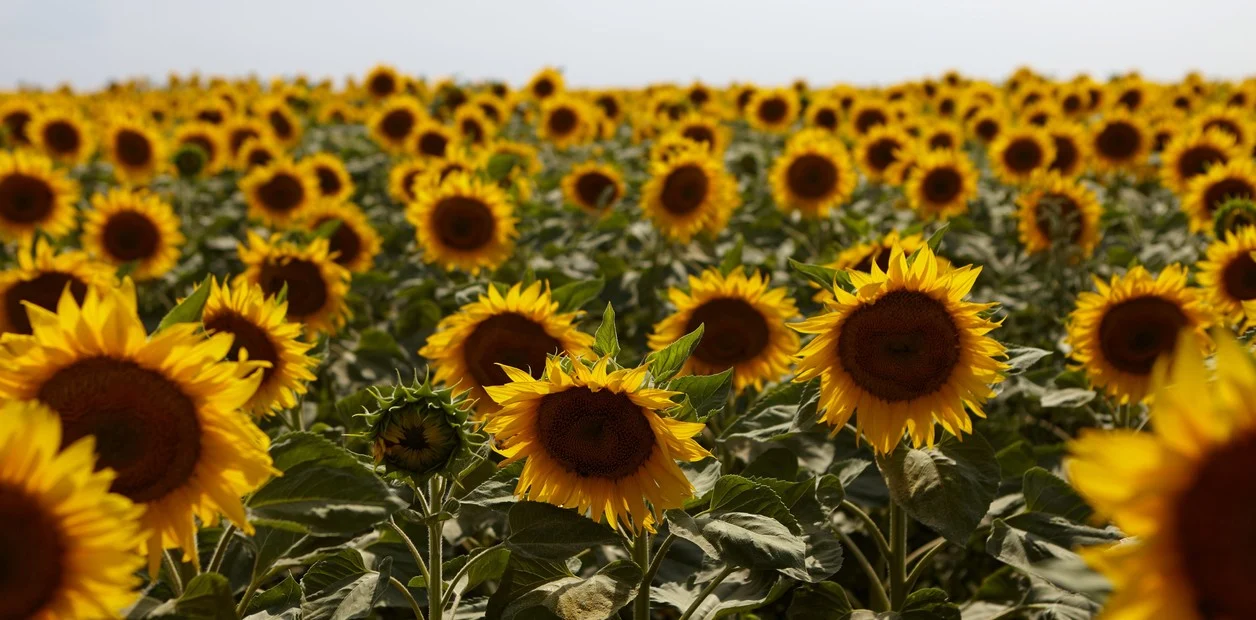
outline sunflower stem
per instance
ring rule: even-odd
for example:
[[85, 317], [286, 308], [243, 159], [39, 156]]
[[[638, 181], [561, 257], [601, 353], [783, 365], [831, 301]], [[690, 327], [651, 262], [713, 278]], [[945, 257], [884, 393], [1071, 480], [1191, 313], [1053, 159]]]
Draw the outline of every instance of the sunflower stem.
[[394, 577], [389, 576], [389, 584], [404, 597], [410, 605], [414, 613], [416, 620], [426, 620], [419, 604], [404, 584]]
[[[918, 550], [911, 555], [914, 556], [919, 555], [919, 558], [907, 577], [905, 585], [907, 589], [913, 588], [915, 584], [934, 555], [945, 546], [945, 539], [939, 538], [922, 549], [923, 553]], [[911, 557], [907, 558], [910, 562]]]
[[869, 580], [872, 598], [871, 602], [874, 606], [874, 611], [888, 611], [890, 603], [881, 577], [876, 569], [872, 565], [862, 551], [849, 536], [839, 528], [830, 523], [831, 528], [855, 558]]
[[648, 620], [650, 615], [650, 581], [646, 578], [650, 573], [651, 566], [650, 557], [650, 538], [648, 532], [642, 531], [636, 535], [633, 546], [633, 559], [643, 571], [643, 578], [634, 603], [633, 620]]
[[408, 535], [398, 526], [394, 520], [390, 517], [387, 525], [401, 538], [410, 553], [415, 560], [422, 575], [426, 581], [430, 582], [430, 574], [425, 559]]
[[889, 543], [891, 553], [889, 559], [889, 574], [891, 611], [900, 611], [907, 596], [907, 577], [906, 573], [907, 519], [906, 513], [898, 503], [891, 501], [890, 508], [890, 530]]
[[223, 530], [209, 562], [206, 567], [206, 572], [219, 572], [231, 539], [236, 531], [236, 527], [234, 523], [228, 522], [226, 526]]
[[434, 513], [428, 516], [428, 565], [429, 575], [427, 583], [428, 599], [428, 615], [431, 620], [443, 620], [443, 577], [442, 573], [443, 527], [444, 522], [441, 512], [443, 507], [441, 478], [435, 475], [429, 482], [429, 501]]
[[882, 556], [888, 558], [891, 552], [888, 543], [880, 529], [874, 520], [863, 510], [859, 506], [848, 500], [843, 500], [840, 507], [851, 513], [859, 519], [865, 526], [868, 536], [872, 538]]
[[182, 596], [184, 589], [181, 575], [179, 571], [179, 565], [172, 556], [169, 548], [162, 551], [162, 557], [170, 583], [172, 590], [177, 598]]
[[689, 620], [700, 606], [723, 581], [735, 570], [735, 566], [726, 565], [717, 576], [702, 589], [679, 620]]
[[643, 577], [643, 587], [648, 588], [652, 583], [660, 568], [662, 562], [671, 546], [677, 538], [674, 534], [669, 533], [659, 546], [658, 550], [650, 560], [649, 566]]

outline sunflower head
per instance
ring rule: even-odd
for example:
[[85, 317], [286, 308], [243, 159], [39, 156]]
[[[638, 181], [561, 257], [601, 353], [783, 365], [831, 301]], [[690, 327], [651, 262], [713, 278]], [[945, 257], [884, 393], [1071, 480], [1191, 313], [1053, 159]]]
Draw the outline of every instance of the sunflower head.
[[783, 133], [788, 131], [798, 117], [801, 109], [801, 105], [797, 92], [792, 89], [784, 88], [758, 89], [750, 99], [744, 112], [747, 120], [752, 127], [760, 131], [776, 133]]
[[1228, 232], [1236, 233], [1244, 228], [1256, 226], [1256, 203], [1252, 199], [1234, 198], [1223, 202], [1214, 215], [1213, 232], [1217, 238], [1224, 238]]
[[27, 135], [31, 137], [33, 144], [52, 159], [67, 165], [74, 165], [84, 163], [95, 153], [95, 138], [88, 123], [78, 111], [65, 107], [52, 107], [40, 111], [33, 117], [27, 130]]
[[1007, 127], [991, 145], [989, 150], [992, 169], [999, 178], [1010, 184], [1025, 183], [1037, 173], [1047, 170], [1055, 157], [1054, 141], [1045, 130], [1032, 126]]
[[404, 84], [403, 79], [399, 74], [396, 69], [391, 66], [381, 64], [371, 69], [363, 79], [363, 88], [370, 98], [377, 100], [383, 100], [400, 92]]
[[885, 181], [887, 173], [901, 157], [901, 152], [909, 148], [915, 142], [903, 128], [896, 124], [886, 124], [872, 128], [860, 137], [856, 151], [856, 159], [860, 168], [871, 182]]
[[676, 132], [685, 138], [701, 144], [711, 153], [723, 153], [727, 148], [730, 138], [728, 129], [721, 124], [718, 119], [713, 116], [695, 113], [690, 113], [675, 123], [671, 130]]
[[889, 124], [893, 121], [892, 113], [887, 102], [881, 99], [865, 98], [852, 103], [847, 113], [850, 133], [858, 139], [876, 127]]
[[0, 333], [30, 334], [32, 329], [27, 310], [31, 305], [54, 311], [62, 295], [67, 289], [80, 304], [89, 289], [107, 290], [116, 287], [113, 268], [94, 260], [85, 252], [71, 250], [57, 253], [46, 240], [41, 239], [32, 244], [24, 244], [17, 254], [17, 265], [0, 272], [0, 302], [4, 303], [0, 317]]
[[285, 227], [302, 218], [305, 211], [320, 198], [319, 182], [316, 173], [308, 167], [300, 165], [285, 157], [253, 169], [240, 180], [240, 189], [244, 193], [250, 216], [258, 219], [270, 226]]
[[530, 80], [524, 90], [531, 99], [542, 102], [550, 98], [561, 94], [564, 90], [564, 80], [562, 75], [556, 68], [546, 67], [536, 73]]
[[806, 124], [811, 127], [819, 128], [836, 134], [841, 128], [842, 111], [840, 105], [833, 97], [825, 95], [812, 101], [806, 106]]
[[842, 205], [849, 200], [857, 183], [857, 177], [849, 155], [839, 140], [831, 134], [822, 130], [812, 130], [798, 133], [791, 137], [784, 150], [774, 163], [770, 173], [773, 194], [778, 208], [787, 211], [797, 210], [810, 217], [825, 217], [832, 208]]
[[116, 177], [122, 182], [141, 184], [148, 182], [166, 166], [166, 147], [161, 135], [146, 123], [129, 117], [117, 116], [111, 120], [106, 130], [102, 149], [106, 158], [112, 163]]
[[1089, 146], [1084, 128], [1078, 124], [1061, 120], [1052, 122], [1046, 126], [1046, 130], [1053, 143], [1055, 155], [1048, 167], [1048, 171], [1064, 177], [1074, 177], [1081, 174], [1089, 165], [1090, 155]]
[[236, 168], [247, 173], [256, 168], [265, 166], [284, 156], [283, 148], [267, 137], [247, 139], [242, 146], [235, 162]]
[[457, 136], [453, 130], [447, 126], [434, 119], [425, 119], [419, 123], [411, 139], [412, 143], [407, 150], [411, 153], [421, 158], [428, 158], [441, 159], [445, 157], [450, 147], [457, 143]]
[[[221, 127], [207, 123], [197, 122], [181, 125], [176, 129], [173, 139], [173, 143], [177, 149], [190, 146], [195, 147], [203, 153], [205, 161], [198, 175], [212, 175], [220, 171], [227, 161], [229, 155], [227, 149], [226, 138]], [[176, 164], [183, 174], [183, 167], [176, 157]]]
[[303, 132], [301, 121], [282, 97], [269, 96], [259, 101], [254, 106], [254, 112], [256, 116], [264, 121], [269, 130], [269, 137], [280, 146], [290, 149], [299, 143]]
[[32, 146], [31, 136], [28, 132], [30, 122], [39, 111], [39, 106], [32, 98], [23, 96], [7, 97], [0, 105], [0, 123], [5, 131], [5, 136], [11, 145], [22, 146]]
[[317, 181], [318, 196], [325, 200], [336, 202], [342, 202], [347, 200], [354, 194], [355, 186], [342, 160], [336, 155], [325, 152], [318, 152], [300, 161], [300, 165], [308, 171]]
[[490, 119], [479, 106], [465, 105], [457, 109], [454, 115], [453, 124], [460, 138], [463, 142], [476, 147], [482, 146], [496, 134], [497, 130], [496, 123]]
[[106, 263], [118, 266], [135, 263], [130, 275], [137, 280], [146, 280], [159, 277], [174, 267], [180, 257], [180, 248], [185, 240], [180, 230], [180, 221], [170, 204], [151, 192], [116, 189], [106, 194], [96, 194], [91, 198], [92, 209], [86, 212], [83, 230], [83, 246]]
[[595, 121], [597, 114], [584, 99], [564, 94], [559, 94], [545, 99], [541, 105], [537, 131], [538, 137], [551, 143], [556, 147], [561, 149], [586, 142], [594, 137], [596, 130]]
[[1152, 148], [1152, 137], [1148, 126], [1143, 117], [1118, 109], [1105, 114], [1103, 118], [1092, 124], [1089, 139], [1088, 149], [1094, 156], [1094, 166], [1099, 172], [1132, 170], [1142, 164]]
[[411, 386], [396, 385], [386, 392], [383, 387], [375, 392], [376, 403], [370, 412], [363, 415], [367, 428], [365, 435], [371, 446], [371, 450], [375, 463], [389, 473], [408, 478], [417, 482], [436, 474], [456, 473], [454, 465], [467, 455], [473, 445], [482, 445], [484, 439], [469, 431], [470, 404], [465, 395], [450, 387], [438, 388], [416, 379]]
[[483, 269], [494, 269], [512, 255], [517, 232], [513, 204], [501, 187], [470, 174], [457, 172], [437, 182], [416, 183], [417, 199], [407, 207], [407, 217], [416, 227], [416, 235], [426, 262], [442, 264], [448, 270], [460, 269], [476, 273]]
[[1188, 184], [1186, 193], [1181, 204], [1188, 217], [1191, 231], [1204, 231], [1212, 229], [1218, 210], [1229, 201], [1236, 199], [1256, 200], [1256, 164], [1245, 158], [1238, 158], [1222, 164], [1211, 166], [1208, 171], [1193, 178]]
[[1170, 139], [1163, 151], [1161, 159], [1160, 177], [1163, 184], [1171, 190], [1179, 194], [1185, 193], [1191, 180], [1205, 173], [1212, 167], [1243, 156], [1233, 136], [1217, 128], [1205, 130], [1187, 131]]
[[1095, 193], [1077, 180], [1051, 173], [1036, 176], [1018, 197], [1019, 213], [1018, 228], [1020, 239], [1029, 253], [1043, 252], [1062, 242], [1077, 249], [1085, 256], [1090, 256], [1099, 241], [1100, 233], [1099, 221], [1102, 214], [1102, 208]]
[[566, 201], [591, 214], [598, 215], [609, 213], [625, 195], [626, 187], [621, 174], [615, 167], [601, 162], [590, 161], [575, 165], [562, 181], [562, 188]]
[[79, 186], [61, 171], [54, 168], [51, 160], [39, 154], [20, 152], [14, 153], [0, 152], [0, 238], [21, 240], [32, 238], [39, 230], [57, 239], [73, 230], [76, 224], [76, 211], [74, 205], [79, 197]]
[[382, 243], [379, 235], [359, 207], [351, 203], [323, 201], [310, 209], [304, 216], [303, 223], [310, 232], [318, 232], [326, 226], [334, 228], [327, 237], [330, 251], [333, 255], [336, 263], [355, 273], [362, 273], [370, 270], [374, 263], [375, 256], [380, 252]]
[[383, 102], [368, 121], [370, 135], [383, 149], [391, 153], [399, 154], [404, 152], [415, 131], [426, 115], [418, 101], [410, 96], [394, 96]]
[[663, 234], [682, 243], [686, 243], [702, 231], [716, 233], [724, 228], [732, 212], [740, 203], [736, 180], [724, 168], [719, 160], [704, 151], [690, 149], [674, 155], [665, 161], [655, 161], [650, 165], [651, 176], [643, 188], [642, 209]]
[[981, 268], [941, 266], [927, 245], [909, 259], [900, 246], [891, 249], [888, 272], [874, 262], [871, 272], [847, 271], [855, 292], [836, 289], [824, 313], [797, 324], [797, 331], [816, 335], [799, 353], [797, 382], [820, 378], [822, 419], [839, 430], [854, 416], [859, 433], [879, 455], [892, 452], [907, 433], [915, 446], [934, 444], [936, 423], [955, 436], [973, 430], [968, 411], [984, 417], [980, 404], [994, 395], [989, 385], [1002, 381], [1004, 347], [987, 334], [1000, 325], [985, 316], [994, 305], [964, 301]]
[[1216, 129], [1229, 134], [1240, 148], [1249, 148], [1256, 140], [1256, 128], [1251, 121], [1248, 113], [1235, 107], [1220, 105], [1215, 105], [1198, 113], [1192, 120], [1192, 126], [1201, 130]]
[[611, 370], [611, 359], [549, 358], [539, 379], [520, 369], [506, 367], [509, 383], [489, 388], [489, 394], [502, 408], [489, 417], [485, 428], [498, 439], [497, 451], [506, 457], [503, 465], [524, 460], [523, 470], [515, 492], [519, 497], [575, 509], [596, 521], [604, 521], [623, 532], [653, 531], [661, 511], [682, 506], [695, 490], [675, 461], [693, 462], [710, 456], [693, 438], [705, 428], [702, 423], [684, 422], [665, 415], [676, 404], [670, 400], [676, 393], [649, 386], [646, 367]]
[[964, 214], [968, 211], [968, 204], [977, 194], [977, 184], [978, 174], [966, 155], [961, 151], [946, 150], [929, 152], [916, 157], [906, 183], [905, 193], [913, 209], [928, 217], [943, 219]]
[[994, 143], [1008, 126], [1010, 114], [1004, 108], [983, 105], [972, 109], [972, 115], [966, 119], [970, 134], [980, 142], [988, 145]]
[[349, 313], [345, 299], [349, 288], [350, 272], [335, 262], [327, 239], [315, 239], [304, 245], [282, 240], [278, 234], [267, 240], [249, 231], [248, 245], [241, 244], [238, 251], [246, 270], [232, 282], [237, 287], [259, 286], [268, 297], [273, 297], [286, 290], [287, 315], [291, 320], [302, 323], [310, 333], [326, 332], [333, 333], [343, 325]]

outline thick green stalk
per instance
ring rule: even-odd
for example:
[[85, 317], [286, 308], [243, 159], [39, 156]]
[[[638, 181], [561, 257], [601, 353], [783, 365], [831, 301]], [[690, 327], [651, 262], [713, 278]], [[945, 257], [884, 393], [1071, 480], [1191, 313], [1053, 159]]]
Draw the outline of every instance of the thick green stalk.
[[634, 620], [648, 620], [650, 616], [650, 581], [653, 575], [650, 570], [650, 538], [648, 532], [642, 531], [636, 535], [633, 547], [633, 554], [634, 560], [643, 571], [643, 580], [634, 603], [634, 609], [633, 616]]
[[900, 611], [907, 597], [907, 575], [906, 571], [907, 539], [907, 516], [904, 510], [896, 503], [891, 500], [890, 509], [890, 529], [889, 540], [891, 555], [888, 559], [889, 563], [890, 600], [892, 611]]
[[433, 514], [429, 515], [428, 554], [428, 565], [429, 577], [427, 585], [428, 597], [428, 620], [443, 620], [443, 577], [442, 573], [443, 533], [443, 527], [444, 521], [438, 516], [443, 506], [442, 493], [439, 477], [433, 477], [429, 483], [430, 503]]

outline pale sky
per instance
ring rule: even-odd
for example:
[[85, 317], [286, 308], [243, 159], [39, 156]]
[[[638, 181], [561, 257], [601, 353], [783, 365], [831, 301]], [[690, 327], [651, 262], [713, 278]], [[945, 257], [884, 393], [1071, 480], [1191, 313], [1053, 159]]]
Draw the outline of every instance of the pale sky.
[[574, 86], [637, 85], [652, 81], [687, 81], [697, 78], [719, 85], [735, 79], [780, 84], [801, 76], [814, 83], [884, 83], [936, 74], [952, 67], [980, 77], [1001, 78], [1022, 63], [1061, 77], [1084, 71], [1100, 76], [1135, 68], [1155, 79], [1177, 79], [1193, 68], [1212, 76], [1233, 78], [1256, 74], [1256, 2], [1245, 0], [882, 0], [878, 1], [730, 0], [533, 1], [273, 0], [0, 0], [0, 89], [23, 82], [50, 85], [66, 81], [83, 88], [102, 86], [109, 78], [145, 75], [162, 78], [170, 70], [239, 76], [253, 71], [264, 77], [304, 72], [316, 77], [361, 74], [381, 60], [414, 74], [504, 79], [518, 85], [543, 64], [559, 65]]

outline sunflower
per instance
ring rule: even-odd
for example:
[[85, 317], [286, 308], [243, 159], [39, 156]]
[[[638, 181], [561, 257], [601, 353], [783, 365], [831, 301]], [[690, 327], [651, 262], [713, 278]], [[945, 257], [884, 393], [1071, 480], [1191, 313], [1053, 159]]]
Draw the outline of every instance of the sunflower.
[[619, 92], [608, 90], [595, 92], [591, 97], [592, 103], [601, 111], [604, 118], [613, 124], [618, 125], [623, 119], [625, 106], [623, 97]]
[[1075, 84], [1060, 84], [1056, 94], [1056, 99], [1062, 114], [1071, 119], [1078, 120], [1086, 115], [1089, 110], [1089, 95], [1084, 89]]
[[381, 251], [381, 239], [359, 207], [351, 203], [323, 201], [309, 209], [305, 214], [303, 220], [308, 230], [315, 231], [332, 221], [340, 222], [328, 238], [331, 251], [334, 255], [334, 261], [354, 273], [364, 273], [372, 268], [375, 256]]
[[1049, 123], [1045, 128], [1054, 145], [1055, 155], [1048, 167], [1048, 171], [1053, 172], [1065, 177], [1073, 177], [1079, 175], [1086, 169], [1090, 157], [1085, 129], [1081, 126], [1075, 123], [1060, 120]]
[[389, 172], [389, 178], [388, 191], [393, 200], [399, 203], [406, 204], [414, 202], [417, 198], [415, 187], [416, 182], [430, 169], [427, 161], [417, 158], [408, 158], [400, 161], [392, 166]]
[[996, 107], [984, 107], [977, 110], [967, 121], [969, 132], [984, 144], [992, 144], [998, 139], [1009, 123], [1009, 115], [1004, 109]]
[[249, 207], [249, 215], [262, 221], [269, 226], [284, 227], [301, 218], [304, 212], [319, 199], [320, 193], [318, 176], [309, 168], [295, 163], [285, 157], [253, 169], [238, 183]]
[[477, 408], [481, 413], [495, 411], [498, 407], [488, 396], [486, 388], [505, 384], [510, 380], [502, 366], [519, 368], [537, 378], [544, 369], [547, 356], [565, 353], [575, 356], [588, 354], [593, 338], [577, 330], [575, 324], [581, 313], [560, 313], [556, 302], [552, 301], [548, 286], [535, 282], [527, 287], [516, 283], [504, 295], [493, 285], [476, 301], [465, 305], [455, 313], [442, 319], [419, 353], [430, 361], [437, 382], [471, 391], [477, 400]]
[[510, 110], [506, 101], [502, 98], [490, 92], [481, 92], [473, 96], [468, 103], [469, 106], [479, 109], [483, 114], [494, 126], [498, 126], [509, 120]]
[[367, 122], [371, 137], [386, 151], [396, 154], [404, 153], [418, 125], [426, 116], [418, 101], [411, 96], [394, 96], [383, 102]]
[[287, 315], [290, 320], [304, 324], [307, 334], [322, 332], [333, 333], [343, 325], [349, 313], [345, 299], [349, 289], [350, 272], [333, 260], [328, 239], [315, 239], [304, 245], [282, 240], [277, 234], [267, 240], [250, 231], [248, 235], [248, 246], [241, 244], [238, 248], [240, 259], [245, 264], [245, 271], [236, 277], [231, 286], [242, 289], [257, 284], [268, 297], [274, 297], [286, 288]]
[[102, 148], [104, 156], [113, 166], [115, 175], [119, 180], [127, 183], [142, 184], [146, 183], [163, 170], [166, 164], [165, 144], [160, 134], [146, 123], [138, 120], [121, 116], [116, 116], [110, 120], [105, 133]]
[[682, 370], [682, 374], [717, 374], [733, 368], [733, 388], [739, 392], [751, 386], [762, 390], [763, 383], [776, 381], [786, 374], [799, 345], [798, 336], [786, 323], [798, 317], [797, 309], [784, 288], [769, 289], [769, 280], [756, 271], [748, 277], [740, 267], [727, 276], [714, 269], [707, 269], [699, 277], [689, 276], [688, 291], [672, 287], [667, 296], [677, 310], [654, 326], [648, 342], [652, 350], [659, 351], [703, 325], [703, 336]]
[[708, 115], [692, 113], [683, 117], [672, 126], [671, 130], [685, 138], [704, 145], [709, 152], [718, 154], [722, 153], [727, 149], [730, 139], [728, 130], [722, 126], [718, 119]]
[[1200, 287], [1208, 292], [1213, 310], [1230, 325], [1245, 324], [1244, 306], [1256, 299], [1256, 263], [1251, 256], [1256, 250], [1256, 228], [1245, 226], [1235, 231], [1226, 231], [1223, 239], [1214, 240], [1207, 249], [1205, 260], [1199, 262], [1197, 276]]
[[496, 125], [478, 106], [464, 105], [455, 112], [453, 123], [462, 141], [474, 147], [481, 146], [491, 139], [497, 130]]
[[54, 169], [52, 161], [40, 154], [19, 152], [15, 153], [0, 152], [0, 239], [29, 239], [39, 230], [53, 237], [60, 237], [72, 231], [76, 224], [76, 203], [79, 197], [79, 186], [61, 171]]
[[1017, 199], [1019, 210], [1018, 230], [1021, 243], [1025, 245], [1026, 251], [1032, 254], [1046, 251], [1052, 247], [1055, 241], [1067, 235], [1068, 243], [1080, 249], [1083, 255], [1089, 257], [1099, 243], [1102, 208], [1095, 193], [1077, 180], [1054, 173], [1037, 176]]
[[877, 182], [886, 180], [886, 173], [899, 158], [899, 152], [909, 147], [913, 140], [907, 132], [895, 125], [886, 124], [872, 128], [859, 139], [855, 158], [860, 168], [870, 181]]
[[405, 150], [419, 157], [441, 159], [445, 157], [450, 146], [457, 142], [457, 136], [453, 130], [438, 121], [429, 118], [420, 121], [411, 138], [411, 145]]
[[303, 130], [300, 120], [292, 111], [284, 99], [276, 97], [267, 97], [257, 102], [254, 106], [254, 114], [265, 122], [269, 130], [270, 138], [283, 148], [292, 148], [300, 142]]
[[462, 269], [477, 275], [481, 269], [494, 269], [512, 255], [517, 231], [513, 205], [500, 187], [465, 173], [454, 173], [438, 184], [417, 183], [417, 199], [407, 207], [407, 219], [415, 224], [417, 241], [424, 252], [424, 262], [442, 264], [446, 270]]
[[774, 162], [770, 173], [773, 195], [778, 208], [787, 211], [797, 210], [809, 217], [826, 217], [832, 208], [842, 205], [850, 199], [857, 183], [857, 178], [850, 157], [840, 142], [826, 130], [812, 130], [798, 133], [789, 139], [784, 150]]
[[1041, 128], [1023, 125], [1005, 128], [990, 146], [989, 150], [992, 170], [1000, 179], [1009, 184], [1019, 184], [1029, 180], [1036, 173], [1046, 170], [1055, 158], [1054, 142], [1049, 134]]
[[1187, 286], [1188, 271], [1174, 263], [1154, 277], [1142, 266], [1134, 266], [1122, 277], [1114, 277], [1107, 283], [1095, 278], [1096, 292], [1085, 291], [1078, 295], [1076, 306], [1068, 321], [1068, 341], [1073, 350], [1073, 356], [1090, 378], [1091, 382], [1122, 403], [1139, 402], [1149, 395], [1153, 369], [1158, 358], [1172, 351], [1182, 330], [1193, 330], [1203, 337], [1212, 320], [1203, 291]]
[[26, 129], [27, 135], [35, 146], [57, 162], [67, 165], [83, 164], [94, 154], [95, 148], [94, 137], [87, 122], [79, 112], [66, 108], [54, 107], [41, 110], [32, 118]]
[[805, 121], [807, 126], [819, 128], [834, 133], [840, 129], [841, 109], [840, 105], [836, 100], [826, 96], [810, 102], [805, 111]]
[[967, 213], [969, 201], [976, 197], [978, 174], [966, 155], [961, 151], [947, 151], [926, 152], [916, 158], [906, 182], [905, 193], [909, 203], [917, 212], [928, 217], [943, 219]]
[[115, 286], [113, 268], [95, 261], [85, 252], [72, 250], [56, 253], [45, 239], [39, 239], [33, 246], [27, 245], [17, 252], [17, 265], [0, 273], [0, 302], [4, 303], [0, 317], [0, 333], [31, 334], [31, 324], [27, 315], [27, 303], [54, 311], [63, 291], [69, 290], [77, 302], [82, 302], [89, 289], [109, 290]]
[[597, 215], [608, 213], [625, 195], [626, 187], [619, 171], [611, 165], [594, 161], [588, 161], [577, 165], [564, 177], [561, 183], [565, 200], [592, 214]]
[[885, 125], [891, 122], [892, 118], [890, 107], [883, 99], [859, 99], [852, 103], [847, 115], [850, 133], [857, 138], [862, 137], [875, 127]]
[[[893, 230], [876, 240], [859, 244], [842, 251], [829, 267], [838, 270], [853, 270], [871, 273], [874, 262], [883, 272], [888, 271], [893, 247], [898, 246], [909, 256], [927, 245], [927, 240], [920, 232], [903, 236], [898, 230]], [[941, 267], [950, 267], [949, 261], [943, 257], [934, 256]]]
[[1192, 126], [1201, 130], [1216, 129], [1226, 132], [1233, 137], [1239, 148], [1247, 148], [1256, 143], [1256, 130], [1249, 118], [1249, 114], [1236, 108], [1222, 105], [1215, 105], [1202, 111], [1193, 118]]
[[545, 99], [541, 105], [541, 112], [537, 134], [539, 139], [547, 141], [561, 149], [587, 141], [594, 135], [596, 114], [584, 100], [569, 95], [559, 94]]
[[500, 155], [509, 155], [515, 158], [514, 173], [530, 177], [538, 174], [544, 170], [544, 166], [539, 158], [537, 148], [527, 143], [507, 140], [497, 139], [492, 141], [479, 150], [481, 160], [478, 167], [485, 168], [493, 157]]
[[241, 148], [235, 162], [236, 168], [246, 172], [268, 165], [284, 156], [283, 149], [268, 137], [247, 139]]
[[361, 112], [358, 108], [345, 101], [339, 100], [333, 100], [324, 103], [319, 109], [318, 114], [318, 122], [325, 125], [348, 124], [358, 123]]
[[685, 244], [702, 230], [717, 233], [724, 228], [732, 212], [740, 203], [736, 179], [725, 170], [719, 160], [704, 151], [693, 149], [676, 154], [665, 161], [655, 161], [650, 165], [651, 176], [642, 189], [642, 209], [663, 235]]
[[336, 155], [325, 152], [318, 152], [300, 161], [299, 165], [307, 170], [309, 174], [316, 177], [319, 197], [332, 202], [342, 202], [350, 199], [355, 190], [355, 186], [342, 160]]
[[403, 86], [403, 80], [394, 67], [381, 64], [371, 69], [363, 79], [364, 90], [372, 100], [383, 100], [400, 93]]
[[222, 134], [224, 138], [228, 157], [231, 162], [236, 161], [245, 143], [250, 139], [258, 139], [268, 135], [269, 130], [263, 122], [254, 117], [242, 116], [232, 116], [223, 126]]
[[308, 383], [316, 380], [313, 371], [318, 366], [318, 360], [306, 354], [314, 344], [303, 341], [301, 325], [286, 320], [288, 302], [269, 296], [257, 285], [231, 287], [225, 282], [220, 285], [216, 279], [211, 279], [210, 292], [203, 309], [201, 323], [208, 334], [229, 334], [233, 337], [231, 349], [226, 352], [225, 360], [266, 362], [259, 387], [241, 408], [255, 416], [268, 415], [274, 411], [297, 407], [299, 396], [306, 393]]
[[519, 497], [569, 507], [623, 531], [652, 531], [661, 511], [681, 507], [695, 490], [675, 461], [694, 462], [710, 456], [693, 438], [705, 428], [702, 423], [685, 422], [659, 414], [675, 406], [671, 399], [676, 393], [646, 386], [647, 367], [609, 371], [610, 358], [599, 358], [590, 369], [582, 359], [569, 360], [549, 359], [541, 380], [515, 368], [504, 369], [511, 383], [488, 388], [489, 395], [503, 408], [489, 417], [486, 428], [499, 441], [498, 451], [506, 457], [503, 465], [522, 460], [526, 461], [515, 492]]
[[118, 472], [109, 489], [145, 507], [139, 524], [147, 532], [150, 573], [155, 575], [160, 550], [171, 547], [181, 547], [186, 561], [199, 564], [195, 539], [196, 523], [215, 524], [222, 513], [246, 533], [253, 533], [240, 499], [275, 473], [267, 453], [268, 437], [238, 410], [255, 391], [261, 378], [254, 365], [221, 361], [233, 343], [229, 335], [205, 337], [197, 323], [176, 323], [149, 337], [137, 313], [133, 286], [128, 279], [121, 288], [102, 293], [89, 289], [81, 305], [68, 292], [62, 295], [55, 312], [29, 305], [33, 335], [13, 351], [0, 352], [0, 399], [37, 400], [61, 417], [64, 444], [94, 434], [99, 467]]
[[1165, 380], [1158, 384], [1151, 412], [1153, 432], [1088, 430], [1070, 444], [1065, 465], [1070, 481], [1099, 514], [1109, 517], [1130, 538], [1118, 544], [1082, 549], [1080, 554], [1111, 581], [1114, 590], [1105, 603], [1104, 617], [1137, 620], [1168, 618], [1187, 620], [1248, 617], [1255, 602], [1249, 585], [1252, 574], [1247, 536], [1253, 511], [1251, 496], [1243, 490], [1256, 454], [1256, 404], [1251, 397], [1256, 389], [1256, 369], [1249, 354], [1228, 335], [1219, 338], [1215, 372], [1210, 371], [1193, 342], [1179, 343]]
[[783, 133], [789, 130], [799, 115], [801, 107], [797, 93], [793, 89], [782, 88], [758, 89], [751, 98], [744, 112], [745, 116], [751, 127], [760, 131], [775, 133]]
[[1130, 170], [1140, 165], [1149, 153], [1152, 146], [1152, 139], [1148, 126], [1142, 118], [1123, 111], [1115, 111], [1107, 114], [1091, 126], [1088, 149], [1094, 156], [1095, 167], [1099, 172]]
[[1187, 214], [1192, 232], [1208, 230], [1212, 226], [1214, 214], [1226, 200], [1234, 198], [1256, 199], [1256, 167], [1251, 160], [1241, 158], [1212, 166], [1204, 174], [1198, 175], [1189, 181], [1182, 203], [1182, 208]]
[[1178, 194], [1183, 194], [1187, 190], [1192, 179], [1207, 172], [1209, 168], [1242, 157], [1243, 153], [1231, 135], [1220, 129], [1215, 128], [1207, 130], [1199, 130], [1189, 131], [1173, 138], [1165, 148], [1161, 159], [1160, 178], [1164, 186]]
[[224, 124], [233, 111], [231, 105], [223, 99], [205, 98], [196, 102], [191, 111], [190, 118], [197, 122], [202, 122], [220, 126]]
[[124, 496], [107, 491], [117, 476], [110, 470], [96, 471], [95, 439], [81, 436], [62, 449], [62, 427], [55, 414], [35, 403], [10, 402], [0, 406], [0, 520], [6, 525], [0, 547], [3, 551], [5, 580], [0, 589], [0, 617], [48, 620], [59, 618], [112, 618], [137, 598], [138, 580], [133, 576], [143, 563], [136, 550], [144, 540], [138, 527], [141, 510]]
[[542, 102], [554, 96], [562, 94], [564, 90], [564, 80], [562, 74], [554, 68], [546, 67], [536, 73], [529, 81], [524, 90], [535, 101]]
[[795, 330], [816, 335], [799, 353], [797, 382], [820, 377], [822, 417], [832, 427], [841, 430], [855, 413], [858, 431], [879, 455], [892, 452], [907, 432], [916, 446], [934, 444], [936, 422], [953, 435], [973, 430], [967, 409], [984, 418], [981, 403], [995, 394], [989, 385], [1001, 381], [1003, 347], [987, 334], [1000, 325], [984, 316], [994, 305], [963, 301], [982, 269], [968, 266], [957, 268], [942, 266], [927, 246], [917, 251], [911, 264], [901, 246], [892, 247], [888, 272], [873, 262], [871, 273], [848, 271], [855, 293], [837, 289], [825, 313], [796, 324]]
[[147, 280], [159, 277], [174, 267], [178, 261], [185, 238], [180, 230], [180, 221], [170, 204], [154, 194], [123, 189], [116, 189], [104, 194], [96, 194], [91, 197], [92, 208], [85, 213], [82, 242], [85, 249], [105, 262], [118, 267], [135, 262], [131, 276], [137, 280]]
[[212, 176], [222, 169], [228, 161], [229, 154], [222, 128], [212, 124], [201, 122], [194, 122], [181, 125], [175, 130], [172, 142], [176, 147], [195, 146], [204, 154], [205, 158], [202, 174], [206, 176]]
[[930, 150], [957, 150], [963, 148], [963, 130], [956, 122], [945, 120], [934, 120], [925, 127], [920, 138], [922, 143]]
[[32, 146], [32, 140], [28, 130], [30, 122], [39, 111], [39, 107], [32, 98], [21, 96], [7, 98], [0, 105], [0, 121], [7, 133], [8, 139], [18, 146]]

